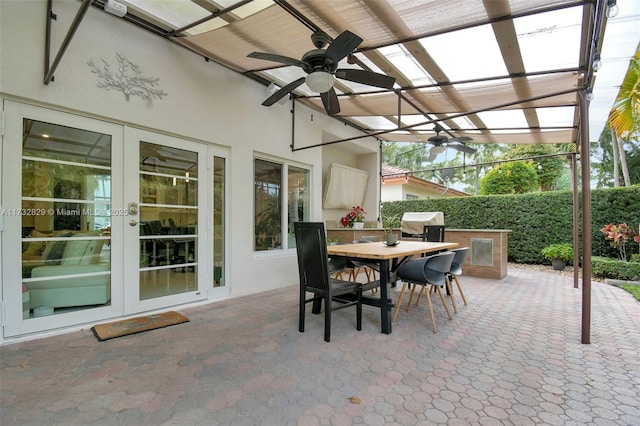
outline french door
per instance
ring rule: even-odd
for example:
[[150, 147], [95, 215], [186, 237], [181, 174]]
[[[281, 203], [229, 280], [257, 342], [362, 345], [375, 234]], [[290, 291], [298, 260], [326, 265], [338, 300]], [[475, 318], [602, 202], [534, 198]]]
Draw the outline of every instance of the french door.
[[207, 193], [207, 150], [205, 145], [97, 120], [5, 100], [6, 128], [2, 143], [2, 285], [4, 305], [4, 337], [15, 336], [143, 312], [207, 298], [207, 271], [212, 269], [212, 249], [205, 244]]
[[206, 168], [207, 153], [205, 145], [137, 129], [125, 128], [125, 181], [124, 194], [125, 202], [124, 249], [126, 269], [130, 272], [125, 288], [125, 313], [132, 313], [199, 300], [206, 298], [205, 266], [209, 250], [200, 234], [206, 231], [206, 209], [199, 206], [206, 206]]

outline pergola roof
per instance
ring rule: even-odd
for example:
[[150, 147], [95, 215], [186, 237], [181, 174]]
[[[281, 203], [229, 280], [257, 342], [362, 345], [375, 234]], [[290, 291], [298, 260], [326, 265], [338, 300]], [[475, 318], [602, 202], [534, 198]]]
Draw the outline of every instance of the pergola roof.
[[[619, 21], [606, 19], [606, 0], [372, 0], [358, 1], [336, 0], [174, 0], [170, 2], [147, 0], [120, 0], [129, 7], [125, 17], [225, 66], [258, 80], [282, 86], [307, 74], [300, 68], [248, 57], [250, 52], [263, 52], [297, 58], [314, 48], [309, 36], [315, 31], [321, 31], [334, 38], [347, 29], [363, 38], [351, 61], [343, 60], [339, 67], [365, 69], [395, 77], [396, 85], [391, 91], [338, 79], [335, 85], [340, 105], [340, 119], [380, 139], [390, 141], [425, 141], [434, 134], [434, 124], [438, 122], [449, 136], [469, 136], [476, 143], [577, 143], [579, 139], [578, 90], [596, 90], [598, 73], [591, 67], [595, 54], [601, 55], [605, 65], [622, 62], [624, 72], [617, 69], [619, 85], [640, 37], [640, 6], [633, 0], [618, 0], [620, 12]], [[324, 113], [320, 97], [303, 84], [292, 93], [295, 98]], [[626, 30], [614, 32], [616, 51], [609, 57], [604, 49], [606, 28], [614, 24], [625, 25]], [[615, 95], [607, 78], [609, 92], [597, 102], [609, 103], [597, 111], [609, 111]], [[597, 138], [606, 118], [598, 116], [598, 135], [590, 135]]]

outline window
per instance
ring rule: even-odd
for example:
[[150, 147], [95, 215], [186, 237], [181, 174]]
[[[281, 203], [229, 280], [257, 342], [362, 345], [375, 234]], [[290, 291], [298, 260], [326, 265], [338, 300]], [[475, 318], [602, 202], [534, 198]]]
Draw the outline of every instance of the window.
[[291, 166], [288, 170], [288, 247], [291, 248], [295, 247], [295, 236], [293, 223], [299, 221], [307, 221], [309, 218], [309, 190], [308, 186], [309, 178], [309, 171]]
[[414, 200], [418, 199], [418, 196], [411, 194], [406, 194], [406, 200]]
[[[260, 159], [254, 159], [254, 251], [261, 251], [295, 247], [293, 222], [309, 220], [309, 171], [302, 168]], [[286, 235], [282, 225], [286, 223]], [[287, 194], [286, 200], [282, 195]], [[286, 211], [286, 218], [282, 213]]]

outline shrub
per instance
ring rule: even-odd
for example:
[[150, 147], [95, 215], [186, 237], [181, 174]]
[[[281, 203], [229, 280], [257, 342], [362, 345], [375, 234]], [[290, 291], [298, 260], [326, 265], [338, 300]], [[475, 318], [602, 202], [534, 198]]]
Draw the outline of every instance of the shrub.
[[558, 260], [568, 262], [572, 260], [574, 255], [573, 248], [571, 244], [567, 243], [562, 243], [558, 244], [553, 244], [546, 247], [541, 250], [541, 254], [547, 259], [552, 260]]
[[636, 281], [640, 280], [640, 263], [636, 262], [627, 262], [615, 259], [594, 256], [592, 259], [592, 275], [598, 278], [608, 278], [629, 281]]

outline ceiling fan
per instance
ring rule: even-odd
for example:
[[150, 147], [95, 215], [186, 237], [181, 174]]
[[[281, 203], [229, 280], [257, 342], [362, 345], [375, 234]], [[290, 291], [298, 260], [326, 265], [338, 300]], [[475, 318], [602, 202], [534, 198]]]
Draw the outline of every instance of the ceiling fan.
[[278, 62], [287, 65], [300, 67], [307, 73], [307, 77], [302, 77], [286, 85], [267, 98], [261, 105], [270, 106], [306, 82], [310, 90], [320, 94], [325, 109], [328, 115], [334, 115], [340, 112], [340, 108], [337, 96], [333, 86], [337, 78], [387, 89], [392, 89], [396, 79], [386, 75], [364, 70], [347, 68], [339, 69], [338, 65], [341, 60], [353, 53], [363, 40], [358, 36], [349, 31], [344, 31], [325, 49], [330, 40], [326, 34], [320, 31], [316, 31], [310, 36], [315, 48], [305, 53], [300, 60], [281, 55], [257, 52], [250, 53], [248, 57]]
[[446, 130], [438, 123], [436, 123], [434, 129], [436, 135], [429, 138], [427, 141], [433, 145], [429, 153], [429, 160], [432, 161], [447, 148], [450, 148], [468, 154], [472, 154], [478, 150], [476, 149], [465, 145], [466, 142], [473, 140], [472, 138], [466, 136], [449, 138], [444, 135], [440, 135], [440, 132]]

